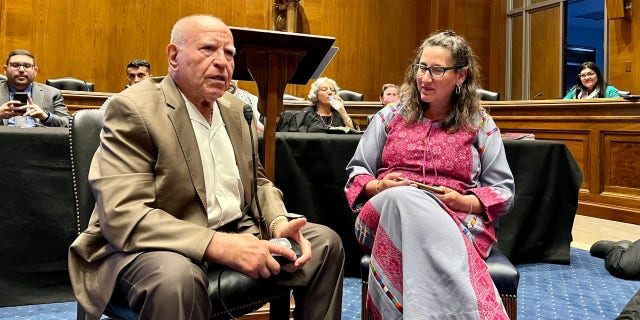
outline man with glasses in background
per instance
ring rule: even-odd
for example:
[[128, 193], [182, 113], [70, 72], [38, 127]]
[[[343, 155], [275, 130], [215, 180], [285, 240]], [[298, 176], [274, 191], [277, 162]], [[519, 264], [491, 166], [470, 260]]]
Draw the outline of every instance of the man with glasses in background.
[[68, 127], [69, 121], [69, 113], [63, 99], [61, 91], [53, 87], [40, 83], [34, 82], [38, 69], [33, 54], [26, 50], [19, 49], [10, 52], [3, 67], [6, 80], [0, 80], [0, 125], [27, 127], [43, 126], [60, 127]]

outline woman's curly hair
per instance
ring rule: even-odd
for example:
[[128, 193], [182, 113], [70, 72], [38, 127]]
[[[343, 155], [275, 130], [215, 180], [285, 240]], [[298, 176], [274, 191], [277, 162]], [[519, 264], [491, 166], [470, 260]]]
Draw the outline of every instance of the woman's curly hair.
[[471, 48], [463, 37], [459, 36], [450, 30], [435, 32], [427, 38], [416, 51], [412, 62], [406, 70], [403, 84], [400, 89], [400, 105], [404, 105], [401, 112], [407, 123], [413, 123], [423, 118], [423, 112], [429, 108], [429, 104], [421, 100], [420, 91], [417, 85], [416, 76], [412, 64], [419, 63], [423, 50], [428, 47], [440, 47], [449, 51], [455, 66], [464, 66], [458, 70], [452, 70], [459, 73], [465, 68], [467, 73], [465, 81], [461, 84], [459, 94], [452, 92], [451, 104], [452, 108], [448, 115], [443, 119], [443, 128], [450, 132], [455, 132], [461, 129], [475, 129], [477, 120], [481, 117], [482, 109], [477, 92], [480, 75], [476, 57]]

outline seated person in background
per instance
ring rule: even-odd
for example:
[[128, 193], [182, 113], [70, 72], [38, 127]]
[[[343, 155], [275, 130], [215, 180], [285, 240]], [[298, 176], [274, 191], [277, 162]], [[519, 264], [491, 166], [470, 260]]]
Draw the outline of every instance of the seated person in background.
[[620, 97], [618, 91], [619, 90], [612, 86], [608, 86], [604, 80], [601, 70], [594, 62], [585, 62], [581, 64], [576, 85], [570, 89], [564, 99], [578, 99], [601, 98], [611, 98]]
[[127, 80], [128, 84], [124, 87], [127, 88], [134, 84], [144, 80], [152, 76], [151, 71], [151, 65], [147, 60], [143, 59], [134, 59], [127, 65], [126, 70]]
[[[127, 65], [126, 69], [127, 85], [125, 85], [125, 89], [152, 76], [151, 73], [151, 65], [147, 60], [143, 59], [134, 59]], [[106, 109], [111, 100], [114, 96], [110, 96], [101, 106], [100, 109]]]
[[[40, 83], [34, 82], [38, 69], [33, 54], [26, 50], [19, 49], [10, 52], [3, 68], [7, 81], [0, 80], [0, 120], [0, 125], [28, 127], [34, 127], [38, 125], [54, 127], [68, 127], [70, 115], [64, 101], [61, 91], [56, 88]], [[20, 102], [15, 100], [13, 95], [17, 92], [24, 92], [28, 94], [27, 106], [21, 106]]]
[[[348, 176], [345, 192], [350, 208], [359, 215], [356, 220], [356, 236], [361, 246], [371, 252], [367, 305], [375, 319], [508, 319], [497, 290], [483, 260], [489, 255], [496, 240], [493, 222], [499, 217], [509, 212], [514, 196], [514, 179], [508, 164], [500, 133], [493, 120], [481, 107], [477, 93], [479, 74], [476, 58], [467, 42], [452, 31], [434, 33], [421, 44], [400, 88], [400, 99], [396, 105], [387, 106], [371, 121], [346, 169]], [[411, 180], [439, 187], [442, 194], [418, 188]]]
[[[255, 130], [255, 125], [248, 126], [243, 114], [243, 102], [227, 92], [234, 69], [235, 47], [231, 31], [220, 19], [205, 15], [195, 15], [179, 19], [172, 28], [170, 42], [166, 48], [169, 70], [168, 76], [150, 78], [116, 95], [105, 112], [100, 144], [91, 163], [89, 179], [96, 203], [88, 228], [78, 236], [69, 249], [69, 272], [76, 298], [92, 318], [98, 319], [111, 299], [120, 299], [143, 319], [209, 319], [212, 307], [208, 294], [208, 272], [225, 268], [236, 270], [254, 278], [272, 278], [279, 285], [293, 288], [296, 307], [294, 314], [296, 319], [340, 319], [343, 277], [344, 251], [340, 237], [328, 227], [308, 222], [303, 217], [287, 212], [280, 191], [265, 176], [259, 160], [255, 162], [258, 174], [257, 180], [252, 179], [252, 148], [257, 148], [257, 140], [252, 142], [248, 130]], [[266, 235], [291, 239], [301, 245], [302, 255], [297, 257], [293, 251], [264, 239]], [[251, 192], [255, 182], [265, 222], [259, 223], [259, 214]], [[281, 254], [294, 262], [281, 267], [271, 253]]]
[[602, 240], [594, 243], [590, 249], [590, 254], [595, 257], [605, 259], [605, 268], [614, 276], [625, 279], [629, 279], [640, 280], [640, 239], [633, 242], [626, 240], [618, 241]]
[[348, 114], [344, 106], [344, 101], [336, 94], [340, 89], [334, 80], [326, 77], [322, 77], [314, 81], [307, 98], [312, 102], [312, 106], [306, 107], [291, 120], [295, 122], [291, 126], [291, 131], [308, 132], [323, 132], [327, 129], [333, 127], [346, 127], [357, 130], [359, 129], [354, 123]]
[[398, 99], [398, 87], [394, 84], [384, 84], [382, 87], [380, 96], [380, 100], [382, 104], [386, 106], [387, 104], [391, 103], [395, 103]]
[[[628, 240], [616, 241], [602, 240], [594, 243], [590, 249], [591, 255], [600, 258], [604, 259], [605, 267], [613, 276], [629, 280], [640, 280], [640, 239], [633, 242]], [[640, 291], [638, 291], [630, 300], [616, 319], [617, 320], [636, 320], [640, 319]]]
[[251, 105], [254, 113], [254, 116], [257, 120], [257, 132], [260, 133], [264, 132], [263, 117], [258, 110], [258, 97], [243, 89], [237, 87], [238, 81], [236, 80], [231, 80], [228, 91], [246, 103]]

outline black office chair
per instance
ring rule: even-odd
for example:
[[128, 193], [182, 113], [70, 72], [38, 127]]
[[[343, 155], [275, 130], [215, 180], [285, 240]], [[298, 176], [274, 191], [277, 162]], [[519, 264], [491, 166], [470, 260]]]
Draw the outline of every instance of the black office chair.
[[47, 79], [45, 83], [50, 86], [54, 87], [60, 90], [87, 91], [92, 92], [94, 91], [94, 83], [84, 81], [76, 78], [70, 77], [65, 77], [62, 78]]
[[377, 114], [371, 114], [367, 115], [367, 125], [369, 125], [376, 115]]
[[[220, 279], [220, 291], [218, 289], [218, 276], [220, 271], [208, 273], [209, 284], [208, 290], [213, 309], [211, 319], [228, 319], [229, 317], [220, 301], [219, 292], [224, 292], [224, 301], [229, 311], [236, 317], [257, 310], [266, 303], [270, 303], [270, 319], [290, 319], [290, 288], [274, 286], [273, 280], [268, 279], [254, 280], [239, 272], [232, 270], [225, 270]], [[88, 174], [93, 155], [99, 145], [104, 110], [80, 110], [74, 113], [70, 125], [70, 147], [75, 205], [75, 210], [79, 233], [87, 228], [89, 219], [95, 204], [95, 200], [88, 181]], [[138, 315], [134, 312], [122, 301], [111, 300], [104, 313], [110, 317], [123, 320], [138, 319]], [[77, 320], [86, 319], [86, 312], [78, 303], [77, 308]]]
[[498, 92], [494, 92], [479, 88], [477, 90], [480, 100], [487, 101], [499, 101], [500, 99], [500, 93]]
[[301, 110], [284, 110], [280, 115], [278, 121], [276, 125], [276, 132], [289, 132], [292, 128], [297, 131], [297, 126], [295, 122], [295, 118], [297, 114], [301, 112]]
[[299, 97], [286, 93], [284, 93], [283, 96], [283, 100], [289, 100], [300, 101], [304, 101], [305, 99], [306, 98]]
[[353, 91], [347, 90], [340, 90], [337, 95], [345, 101], [363, 101], [364, 99], [364, 94]]
[[[517, 320], [517, 290], [519, 282], [519, 273], [517, 269], [498, 248], [494, 246], [489, 256], [485, 261], [489, 272], [501, 298], [509, 319], [513, 320]], [[370, 320], [370, 315], [366, 308], [366, 298], [368, 291], [368, 283], [370, 255], [366, 253], [361, 259], [361, 280], [362, 284], [361, 289], [362, 294], [361, 309], [361, 319], [366, 320]]]

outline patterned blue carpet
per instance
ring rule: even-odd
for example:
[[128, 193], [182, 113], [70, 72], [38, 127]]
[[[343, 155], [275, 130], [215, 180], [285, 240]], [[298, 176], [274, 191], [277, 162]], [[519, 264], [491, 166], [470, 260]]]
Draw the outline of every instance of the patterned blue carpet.
[[[630, 299], [640, 288], [640, 281], [631, 281], [618, 279], [610, 275], [604, 268], [603, 260], [591, 257], [587, 251], [571, 248], [571, 265], [537, 264], [520, 265], [521, 278], [518, 290], [518, 316], [519, 320], [540, 319], [548, 320], [555, 319], [614, 319]], [[76, 313], [75, 302], [0, 308], [0, 320], [9, 319], [50, 320], [75, 319]], [[343, 312], [342, 319], [360, 319], [360, 280], [355, 278], [346, 278], [344, 283]]]

